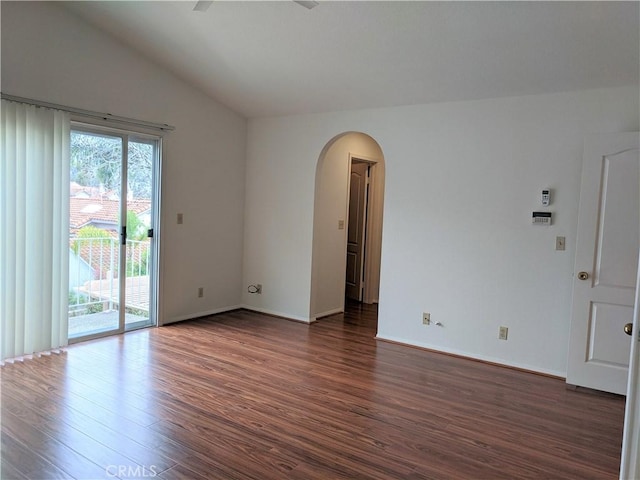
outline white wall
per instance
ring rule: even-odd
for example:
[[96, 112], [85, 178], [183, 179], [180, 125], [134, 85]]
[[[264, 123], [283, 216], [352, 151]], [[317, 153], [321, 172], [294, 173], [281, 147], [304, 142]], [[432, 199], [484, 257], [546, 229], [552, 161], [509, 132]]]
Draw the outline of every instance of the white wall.
[[[111, 38], [79, 20], [55, 3], [2, 2], [2, 92], [10, 94], [175, 125], [177, 131], [167, 134], [164, 141], [162, 263], [164, 321], [171, 321], [244, 304], [256, 309], [304, 320], [311, 319], [311, 271], [315, 177], [318, 158], [327, 142], [342, 132], [359, 131], [370, 135], [380, 144], [386, 161], [386, 175], [379, 336], [561, 375], [565, 370], [583, 137], [589, 133], [638, 130], [638, 86], [557, 94], [252, 120], [246, 131], [246, 121]], [[529, 224], [531, 211], [537, 208], [541, 188], [554, 188], [555, 226], [537, 229]], [[421, 312], [429, 311], [445, 328], [421, 326]], [[567, 251], [554, 252], [555, 235], [567, 236]], [[496, 340], [499, 324], [510, 327], [508, 342]], [[248, 283], [263, 283], [263, 295], [245, 293]], [[186, 224], [177, 227], [174, 215], [184, 212]], [[205, 299], [195, 298], [198, 286], [205, 287]], [[247, 140], [245, 179], [245, 131]]]
[[[364, 159], [382, 162], [383, 156], [379, 146], [371, 137], [360, 133], [353, 132], [335, 139], [320, 158], [316, 169], [313, 232], [313, 250], [310, 318], [319, 317], [342, 310], [344, 306], [347, 232], [349, 175], [350, 167], [350, 154]], [[338, 229], [338, 220], [346, 221], [344, 230]]]
[[[380, 337], [560, 375], [565, 375], [583, 138], [591, 133], [638, 130], [638, 86], [545, 95], [250, 120], [248, 129], [245, 228], [244, 283], [263, 283], [264, 295], [244, 295], [245, 304], [296, 318], [309, 319], [315, 167], [324, 145], [336, 135], [346, 131], [361, 131], [375, 138], [385, 157], [386, 175], [379, 327]], [[554, 190], [555, 225], [547, 228], [530, 226], [531, 212], [539, 208], [540, 191], [548, 186]], [[422, 326], [422, 311], [431, 312], [433, 321], [443, 322], [443, 328]], [[554, 251], [556, 235], [567, 237], [567, 251]], [[509, 326], [509, 341], [497, 341], [498, 326]]]
[[[241, 300], [241, 290], [246, 124], [245, 120], [108, 36], [75, 17], [54, 2], [2, 2], [2, 89], [3, 93], [145, 120], [175, 125], [176, 130], [164, 136], [161, 251], [162, 301], [162, 319], [167, 322], [237, 306]], [[180, 226], [175, 222], [177, 212], [184, 213], [184, 224]], [[196, 295], [198, 287], [204, 287], [205, 297], [200, 300]]]

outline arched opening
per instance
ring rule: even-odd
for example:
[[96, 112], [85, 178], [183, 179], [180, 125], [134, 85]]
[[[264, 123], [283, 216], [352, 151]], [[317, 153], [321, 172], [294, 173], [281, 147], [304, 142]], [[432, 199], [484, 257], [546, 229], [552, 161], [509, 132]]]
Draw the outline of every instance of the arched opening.
[[346, 132], [332, 138], [325, 146], [320, 155], [316, 169], [314, 211], [310, 318], [315, 319], [344, 311], [346, 294], [353, 298], [350, 302], [377, 303], [379, 294], [383, 204], [384, 198], [385, 165], [382, 151], [378, 143], [370, 136], [359, 132]]

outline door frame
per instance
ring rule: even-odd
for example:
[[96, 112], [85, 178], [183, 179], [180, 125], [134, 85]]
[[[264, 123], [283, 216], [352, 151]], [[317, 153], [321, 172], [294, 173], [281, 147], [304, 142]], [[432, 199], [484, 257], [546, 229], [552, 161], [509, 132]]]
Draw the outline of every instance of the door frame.
[[[362, 251], [363, 260], [362, 264], [364, 288], [362, 289], [361, 302], [369, 304], [378, 302], [380, 275], [380, 259], [382, 228], [382, 194], [379, 184], [379, 159], [373, 158], [349, 152], [348, 169], [348, 181], [346, 211], [349, 212], [349, 204], [351, 184], [351, 172], [353, 161], [369, 164], [368, 192], [365, 201], [365, 211], [366, 219], [364, 223], [364, 229]], [[345, 259], [347, 254], [347, 242], [345, 242]]]
[[[120, 138], [122, 143], [121, 189], [127, 186], [128, 142], [137, 139], [151, 140], [157, 143], [155, 163], [152, 168], [151, 220], [153, 235], [151, 239], [151, 249], [149, 275], [149, 317], [150, 323], [143, 326], [127, 329], [125, 322], [125, 309], [119, 309], [118, 328], [102, 332], [79, 336], [68, 339], [69, 344], [71, 344], [122, 333], [148, 327], [161, 325], [159, 318], [159, 284], [161, 276], [159, 275], [160, 265], [160, 219], [162, 164], [162, 145], [163, 137], [155, 133], [150, 133], [137, 128], [123, 129], [105, 125], [99, 122], [89, 123], [82, 117], [76, 118], [72, 116], [71, 120], [70, 131], [85, 132], [89, 134], [104, 135]], [[120, 272], [126, 272], [126, 243], [119, 242]], [[120, 301], [126, 294], [126, 274], [118, 277]], [[120, 215], [126, 222], [127, 212], [127, 197], [121, 193]]]
[[[345, 307], [346, 243], [346, 235], [341, 224], [346, 220], [348, 200], [349, 156], [351, 152], [358, 152], [363, 154], [351, 153], [356, 157], [376, 161], [374, 170], [375, 174], [374, 196], [376, 219], [373, 230], [374, 234], [379, 236], [376, 248], [369, 248], [368, 255], [381, 261], [382, 231], [386, 164], [383, 149], [375, 139], [366, 133], [355, 131], [346, 131], [332, 137], [323, 147], [317, 160], [314, 184], [314, 206], [311, 251], [311, 265], [309, 311], [308, 322], [314, 322], [320, 318], [343, 312]], [[368, 271], [381, 278], [381, 264], [375, 265], [374, 261], [374, 268]], [[372, 301], [378, 302], [378, 293], [376, 289]]]

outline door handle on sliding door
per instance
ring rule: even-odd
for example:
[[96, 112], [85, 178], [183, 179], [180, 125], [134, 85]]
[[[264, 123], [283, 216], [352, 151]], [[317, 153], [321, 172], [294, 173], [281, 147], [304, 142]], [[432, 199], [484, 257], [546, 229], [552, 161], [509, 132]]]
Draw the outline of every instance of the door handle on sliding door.
[[122, 226], [121, 229], [121, 235], [120, 233], [121, 239], [121, 243], [122, 245], [126, 245], [126, 240], [127, 236], [126, 231], [126, 226]]

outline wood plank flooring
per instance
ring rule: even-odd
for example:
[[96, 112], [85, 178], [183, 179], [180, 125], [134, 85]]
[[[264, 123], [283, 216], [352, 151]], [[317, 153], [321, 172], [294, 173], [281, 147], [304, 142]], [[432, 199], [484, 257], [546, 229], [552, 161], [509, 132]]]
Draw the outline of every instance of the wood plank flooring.
[[374, 340], [376, 309], [365, 306], [342, 315], [330, 316], [310, 326], [242, 310], [156, 329], [148, 329], [71, 346], [63, 353], [1, 367], [2, 479], [109, 478], [218, 479], [617, 479], [624, 412], [624, 398], [568, 390], [560, 380]]

